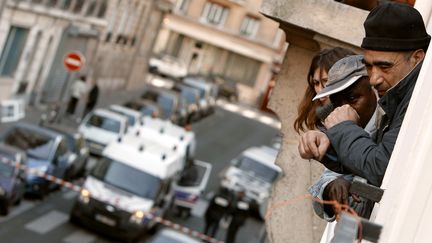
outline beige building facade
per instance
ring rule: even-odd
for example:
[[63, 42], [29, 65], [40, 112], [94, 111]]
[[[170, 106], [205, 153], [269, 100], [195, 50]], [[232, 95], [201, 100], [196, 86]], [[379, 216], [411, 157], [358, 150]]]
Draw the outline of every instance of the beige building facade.
[[[48, 102], [58, 99], [64, 95], [67, 88], [67, 74], [63, 67], [63, 60], [65, 53], [69, 50], [81, 52], [88, 62], [92, 62], [98, 41], [98, 35], [105, 25], [104, 17], [106, 10], [106, 5], [104, 1], [80, 1], [76, 0], [66, 1], [28, 0], [3, 0], [0, 9], [0, 100], [4, 104], [11, 100], [20, 99], [22, 107], [27, 103], [39, 103], [42, 99]], [[2, 113], [10, 111], [10, 107], [2, 107]], [[88, 66], [84, 66], [84, 71], [88, 70]]]
[[239, 101], [246, 103], [256, 105], [266, 89], [274, 68], [275, 63], [280, 63], [285, 44], [282, 32], [278, 30], [278, 24], [258, 13], [261, 0], [178, 0], [172, 13], [167, 15], [163, 22], [163, 26], [154, 49], [155, 53], [165, 53], [176, 57], [187, 65], [189, 74], [221, 75], [228, 79], [235, 81], [239, 90]]
[[[21, 110], [27, 103], [36, 105], [63, 102], [68, 100], [70, 87], [74, 79], [81, 75], [86, 75], [89, 84], [97, 82], [102, 90], [132, 89], [144, 86], [148, 60], [164, 15], [173, 8], [173, 0], [153, 0], [149, 1], [135, 0], [2, 0], [0, 6], [0, 100], [5, 104], [10, 104], [9, 100], [19, 99]], [[64, 68], [63, 61], [65, 55], [70, 52], [79, 52], [85, 61], [80, 71], [71, 73]], [[6, 112], [12, 108], [5, 107]]]

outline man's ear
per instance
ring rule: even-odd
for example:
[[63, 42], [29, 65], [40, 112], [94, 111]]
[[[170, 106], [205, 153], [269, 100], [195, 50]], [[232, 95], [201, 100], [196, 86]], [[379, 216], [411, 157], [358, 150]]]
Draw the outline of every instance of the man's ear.
[[411, 61], [415, 63], [416, 64], [417, 64], [423, 60], [425, 56], [425, 54], [424, 50], [420, 49], [415, 50], [412, 54], [410, 60], [411, 58]]

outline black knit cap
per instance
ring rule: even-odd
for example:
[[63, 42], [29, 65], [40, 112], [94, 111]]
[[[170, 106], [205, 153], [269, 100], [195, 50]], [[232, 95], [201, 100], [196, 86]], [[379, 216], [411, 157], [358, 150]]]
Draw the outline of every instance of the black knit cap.
[[408, 5], [394, 2], [390, 2], [378, 6], [371, 11], [365, 20], [364, 25], [366, 36], [363, 40], [361, 47], [368, 50], [385, 51], [407, 51], [419, 49], [427, 49], [430, 41], [431, 37], [426, 31], [424, 23], [421, 14], [414, 8]]

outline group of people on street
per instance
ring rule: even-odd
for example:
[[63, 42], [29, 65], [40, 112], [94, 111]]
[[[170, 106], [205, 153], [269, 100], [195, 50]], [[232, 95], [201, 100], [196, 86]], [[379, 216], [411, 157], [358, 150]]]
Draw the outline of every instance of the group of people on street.
[[225, 243], [234, 243], [235, 241], [236, 235], [241, 226], [245, 224], [246, 220], [250, 214], [249, 203], [245, 197], [245, 192], [241, 191], [234, 193], [225, 188], [220, 188], [218, 192], [210, 199], [209, 205], [205, 213], [205, 225], [204, 234], [209, 235], [207, 236], [215, 237], [219, 228], [222, 219], [227, 219], [229, 223], [228, 229], [226, 235]]
[[74, 117], [79, 100], [85, 98], [87, 94], [87, 99], [85, 104], [84, 111], [82, 117], [83, 117], [91, 111], [93, 110], [96, 105], [99, 94], [99, 88], [96, 82], [91, 86], [90, 90], [86, 82], [87, 80], [86, 75], [82, 75], [76, 80], [74, 82], [71, 87], [71, 96], [69, 100], [66, 112], [69, 115]]
[[[349, 192], [353, 176], [363, 177], [370, 184], [380, 187], [391, 156], [431, 38], [427, 32], [421, 15], [417, 10], [406, 4], [390, 2], [376, 6], [369, 14], [364, 22], [365, 36], [362, 41], [363, 55], [357, 55], [350, 50], [338, 47], [322, 51], [313, 58], [308, 75], [308, 86], [304, 97], [300, 104], [297, 118], [293, 126], [300, 135], [298, 149], [302, 158], [317, 160], [327, 168], [318, 180], [309, 190], [312, 195], [320, 199], [333, 200], [351, 207], [362, 217], [369, 218], [373, 206], [372, 202]], [[321, 217], [332, 222], [339, 215], [335, 207], [314, 203], [314, 210]]]

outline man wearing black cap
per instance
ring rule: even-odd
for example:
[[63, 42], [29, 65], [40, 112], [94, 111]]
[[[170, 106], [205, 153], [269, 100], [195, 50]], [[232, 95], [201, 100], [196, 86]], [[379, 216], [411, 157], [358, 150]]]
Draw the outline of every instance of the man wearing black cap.
[[377, 120], [378, 127], [377, 132], [373, 137], [368, 134], [358, 125], [358, 114], [350, 105], [344, 105], [335, 109], [325, 120], [326, 133], [311, 131], [304, 134], [300, 140], [299, 151], [302, 158], [309, 159], [313, 158], [320, 161], [331, 144], [338, 156], [338, 160], [341, 165], [339, 172], [355, 174], [367, 179], [371, 184], [380, 186], [392, 152], [422, 64], [431, 37], [427, 33], [420, 13], [415, 9], [405, 4], [393, 3], [387, 3], [377, 7], [370, 12], [364, 24], [366, 36], [363, 41], [361, 46], [364, 50], [364, 60], [370, 79], [370, 83], [377, 91], [380, 97], [378, 102], [380, 114]]

